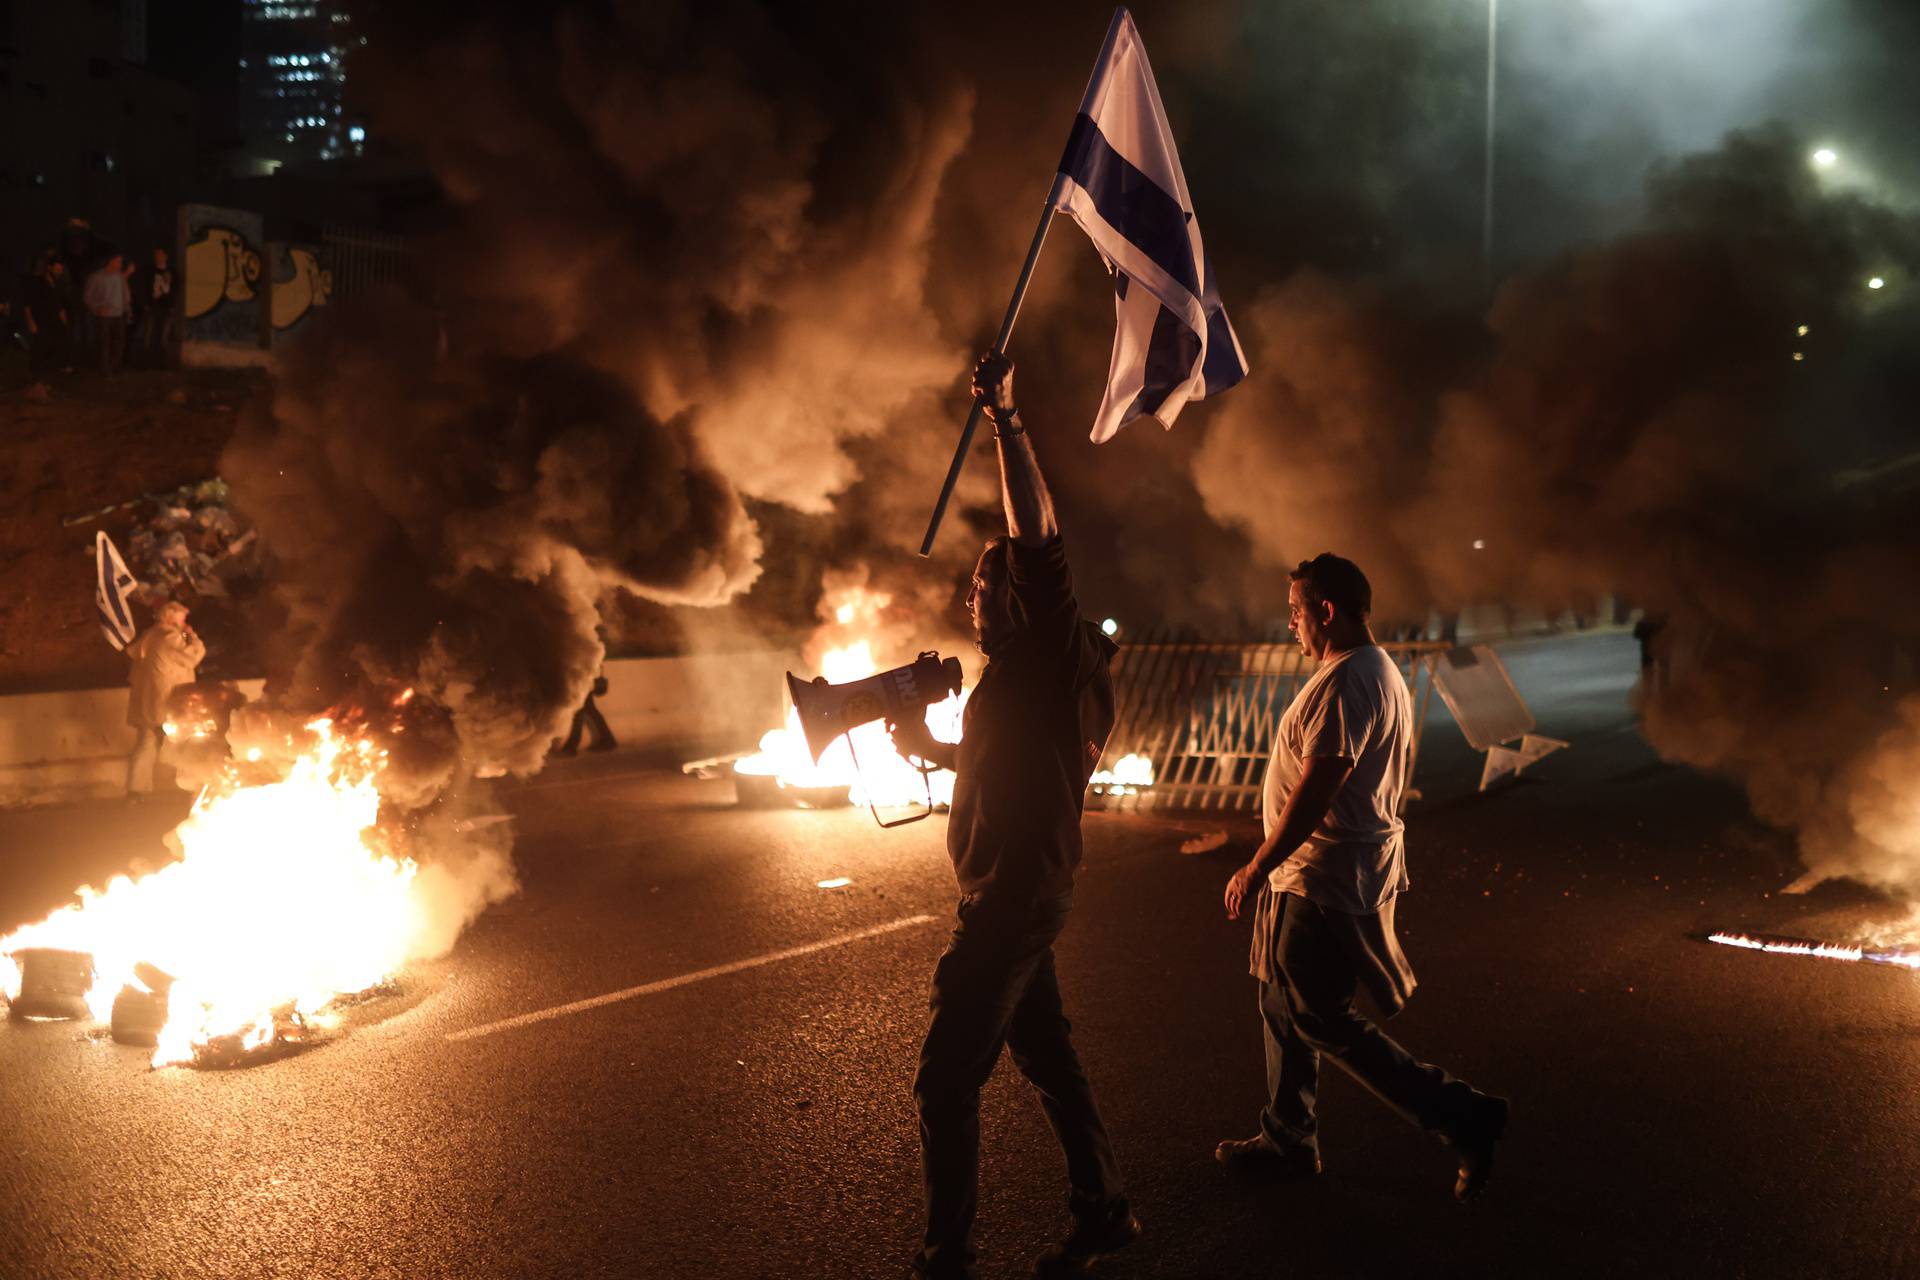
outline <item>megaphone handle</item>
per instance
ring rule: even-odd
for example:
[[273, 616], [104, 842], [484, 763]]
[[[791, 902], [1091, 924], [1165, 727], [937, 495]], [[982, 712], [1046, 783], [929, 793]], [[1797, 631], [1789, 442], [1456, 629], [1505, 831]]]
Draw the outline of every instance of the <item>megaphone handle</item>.
[[[890, 822], [880, 819], [875, 805], [869, 792], [869, 810], [880, 829], [890, 829], [916, 822], [930, 816], [933, 811], [930, 780], [931, 769], [922, 769], [923, 781], [927, 791], [926, 807], [922, 812]], [[853, 734], [849, 733], [845, 737], [858, 775], [862, 772], [853, 739]]]

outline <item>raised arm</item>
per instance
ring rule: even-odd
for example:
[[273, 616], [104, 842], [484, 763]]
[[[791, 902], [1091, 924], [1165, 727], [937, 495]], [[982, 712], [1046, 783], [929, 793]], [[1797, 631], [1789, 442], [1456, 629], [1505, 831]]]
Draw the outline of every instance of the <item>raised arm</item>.
[[1057, 538], [1059, 530], [1052, 500], [1013, 398], [1013, 362], [1003, 354], [988, 353], [976, 368], [973, 387], [994, 427], [1009, 534], [1022, 545], [1037, 546]]

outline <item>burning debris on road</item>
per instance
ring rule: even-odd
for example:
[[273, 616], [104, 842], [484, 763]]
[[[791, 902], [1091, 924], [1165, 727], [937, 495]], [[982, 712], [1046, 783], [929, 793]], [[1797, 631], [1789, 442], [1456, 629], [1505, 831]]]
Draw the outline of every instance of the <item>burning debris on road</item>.
[[1851, 962], [1862, 962], [1891, 965], [1911, 969], [1920, 969], [1920, 951], [1901, 949], [1879, 949], [1861, 945], [1769, 934], [1743, 933], [1719, 931], [1707, 935], [1705, 940], [1710, 943], [1780, 955], [1790, 955]]
[[263, 712], [244, 718], [232, 735], [253, 741], [206, 786], [174, 835], [179, 859], [147, 875], [115, 877], [104, 889], [81, 889], [78, 902], [0, 939], [0, 987], [18, 1018], [92, 1018], [109, 1022], [118, 1041], [153, 1045], [152, 1065], [228, 1065], [270, 1048], [301, 1043], [335, 1023], [342, 1002], [390, 983], [408, 962], [443, 953], [470, 914], [511, 889], [499, 849], [487, 850], [486, 828], [468, 823], [459, 837], [441, 835], [456, 824], [446, 813], [397, 809], [383, 801], [381, 780], [420, 705], [403, 693], [383, 715], [315, 719], [299, 725]]

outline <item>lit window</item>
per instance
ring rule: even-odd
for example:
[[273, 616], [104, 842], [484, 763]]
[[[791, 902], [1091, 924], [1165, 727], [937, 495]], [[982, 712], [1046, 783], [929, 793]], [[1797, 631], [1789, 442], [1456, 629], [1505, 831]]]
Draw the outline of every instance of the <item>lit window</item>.
[[356, 125], [349, 128], [348, 133], [350, 141], [356, 144], [364, 143], [366, 136], [366, 132], [364, 128]]

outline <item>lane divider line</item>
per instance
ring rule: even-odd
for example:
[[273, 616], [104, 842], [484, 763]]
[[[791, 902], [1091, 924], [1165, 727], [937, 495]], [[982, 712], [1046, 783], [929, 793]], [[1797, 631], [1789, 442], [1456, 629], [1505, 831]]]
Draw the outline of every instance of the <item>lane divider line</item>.
[[661, 980], [488, 1023], [447, 1034], [445, 1038], [449, 1042], [472, 1039], [553, 1019], [648, 995], [841, 946], [933, 921], [933, 915], [919, 914], [810, 943], [783, 949]]

